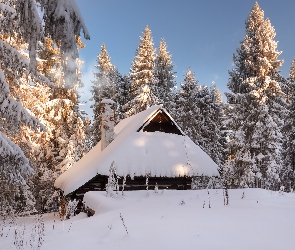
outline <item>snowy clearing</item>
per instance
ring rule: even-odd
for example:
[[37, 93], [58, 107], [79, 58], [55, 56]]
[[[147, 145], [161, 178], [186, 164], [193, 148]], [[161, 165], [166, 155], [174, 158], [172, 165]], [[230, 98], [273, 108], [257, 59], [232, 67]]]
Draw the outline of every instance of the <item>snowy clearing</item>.
[[[45, 241], [40, 249], [102, 249], [106, 250], [123, 249], [139, 249], [143, 250], [158, 249], [218, 249], [222, 250], [237, 249], [241, 250], [256, 249], [280, 249], [289, 250], [294, 249], [295, 243], [294, 233], [295, 229], [295, 193], [282, 193], [258, 189], [241, 189], [237, 190], [229, 190], [230, 200], [230, 206], [223, 206], [223, 190], [209, 190], [211, 208], [208, 208], [209, 202], [207, 190], [189, 190], [185, 191], [167, 190], [156, 193], [151, 189], [148, 196], [146, 191], [133, 191], [125, 192], [125, 198], [105, 198], [105, 192], [90, 192], [85, 195], [86, 203], [97, 212], [94, 216], [88, 218], [84, 213], [63, 222], [52, 214], [45, 214]], [[0, 237], [0, 249], [14, 249], [14, 229], [5, 228], [3, 237]], [[29, 249], [29, 242], [33, 217], [20, 219], [21, 224], [26, 222], [25, 241]]]

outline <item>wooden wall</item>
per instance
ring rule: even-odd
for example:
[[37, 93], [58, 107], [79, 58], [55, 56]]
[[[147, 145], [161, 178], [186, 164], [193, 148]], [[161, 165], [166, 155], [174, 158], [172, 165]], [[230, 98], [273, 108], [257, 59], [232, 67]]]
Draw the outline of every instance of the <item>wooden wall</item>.
[[[172, 178], [164, 177], [148, 177], [148, 190], [154, 190], [157, 183], [159, 190], [165, 189], [184, 190], [191, 189], [191, 177], [176, 177]], [[85, 193], [89, 191], [106, 191], [106, 185], [108, 181], [108, 176], [98, 175], [83, 185], [73, 192], [68, 195], [71, 200], [75, 199], [80, 201], [77, 210], [78, 213], [84, 210], [82, 201]], [[144, 190], [147, 188], [146, 183], [146, 177], [135, 177], [132, 180], [128, 175], [126, 178], [126, 182], [124, 186], [124, 191], [140, 190]], [[123, 187], [123, 178], [119, 178], [119, 190], [121, 191]]]

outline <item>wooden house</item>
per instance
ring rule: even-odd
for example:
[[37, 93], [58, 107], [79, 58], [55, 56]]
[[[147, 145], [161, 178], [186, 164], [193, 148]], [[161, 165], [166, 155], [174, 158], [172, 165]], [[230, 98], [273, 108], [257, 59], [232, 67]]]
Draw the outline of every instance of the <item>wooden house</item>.
[[[113, 129], [113, 116], [109, 111], [113, 109], [111, 101], [105, 101], [102, 111], [107, 113], [103, 115], [102, 134], [102, 140], [87, 154], [59, 177], [55, 182], [55, 187], [61, 190], [63, 194], [81, 200], [87, 191], [101, 190], [105, 190], [110, 170], [110, 166], [113, 164], [116, 170], [116, 175], [120, 177], [119, 182], [120, 188], [122, 188], [124, 176], [125, 177], [124, 190], [135, 190], [146, 189], [147, 185], [152, 190], [157, 183], [159, 189], [191, 189], [191, 176], [218, 176], [218, 167], [208, 155], [187, 136], [184, 133], [169, 114], [162, 106], [158, 105], [153, 106], [146, 110], [123, 120]], [[148, 184], [146, 182], [148, 176]]]

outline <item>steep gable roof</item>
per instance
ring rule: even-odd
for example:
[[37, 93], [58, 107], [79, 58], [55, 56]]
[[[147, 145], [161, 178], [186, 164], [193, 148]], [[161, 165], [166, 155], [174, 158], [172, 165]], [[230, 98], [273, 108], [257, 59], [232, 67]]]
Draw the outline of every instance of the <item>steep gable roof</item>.
[[93, 149], [58, 178], [55, 183], [55, 187], [63, 190], [66, 195], [77, 189], [98, 174], [105, 175], [109, 175], [109, 169], [113, 161], [116, 168], [116, 172], [120, 176], [130, 175], [131, 177], [148, 175], [152, 176], [173, 177], [197, 175], [218, 176], [217, 166], [212, 159], [186, 136], [166, 110], [158, 105], [156, 105], [144, 111], [123, 120], [115, 127], [116, 138], [102, 152], [100, 149], [100, 141]]
[[184, 134], [168, 113], [163, 109], [159, 108], [137, 131], [138, 132], [157, 132], [155, 131], [173, 134], [183, 135], [184, 137]]

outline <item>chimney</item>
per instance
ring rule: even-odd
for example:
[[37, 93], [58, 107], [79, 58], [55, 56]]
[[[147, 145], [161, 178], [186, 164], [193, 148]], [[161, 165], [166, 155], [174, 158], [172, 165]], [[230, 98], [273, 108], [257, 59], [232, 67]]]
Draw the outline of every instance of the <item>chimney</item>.
[[101, 151], [102, 151], [111, 143], [114, 138], [114, 115], [115, 105], [114, 107], [115, 102], [110, 99], [103, 99], [101, 103]]

